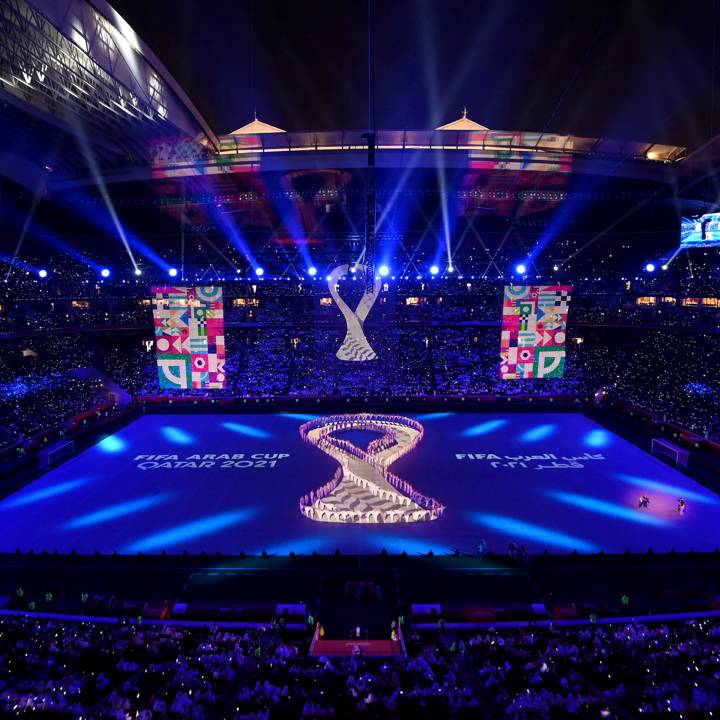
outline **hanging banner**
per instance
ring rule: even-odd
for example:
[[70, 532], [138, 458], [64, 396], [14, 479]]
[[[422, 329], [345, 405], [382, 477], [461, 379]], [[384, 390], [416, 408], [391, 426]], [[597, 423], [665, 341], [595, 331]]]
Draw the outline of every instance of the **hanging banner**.
[[161, 388], [188, 389], [224, 389], [226, 385], [223, 301], [222, 287], [155, 287], [151, 289], [159, 382]]
[[572, 287], [567, 285], [531, 286], [505, 286], [504, 294], [500, 357], [500, 379], [560, 378], [564, 375], [567, 319]]

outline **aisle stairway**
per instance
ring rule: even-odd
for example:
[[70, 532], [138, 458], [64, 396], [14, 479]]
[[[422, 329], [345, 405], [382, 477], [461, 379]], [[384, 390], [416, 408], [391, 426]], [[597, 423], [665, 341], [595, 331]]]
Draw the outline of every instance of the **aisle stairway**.
[[[377, 572], [372, 573], [372, 582], [361, 571], [345, 572], [327, 575], [320, 591], [317, 618], [325, 631], [320, 643], [315, 643], [314, 654], [351, 655], [359, 647], [364, 655], [387, 656], [401, 654], [400, 642], [391, 642], [391, 626], [398, 616], [398, 577], [393, 573], [386, 573], [379, 576]], [[361, 636], [356, 636], [359, 627]]]

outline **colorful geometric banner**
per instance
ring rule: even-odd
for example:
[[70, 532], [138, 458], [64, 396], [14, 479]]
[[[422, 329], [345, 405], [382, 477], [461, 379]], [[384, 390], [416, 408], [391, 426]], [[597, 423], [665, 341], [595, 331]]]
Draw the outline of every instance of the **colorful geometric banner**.
[[545, 286], [506, 286], [504, 291], [500, 373], [501, 379], [558, 378], [563, 376], [566, 352], [565, 347], [567, 319], [572, 287], [565, 285]]
[[189, 389], [221, 389], [225, 388], [225, 351], [222, 289], [218, 287], [153, 287], [152, 298], [158, 373], [160, 388]]

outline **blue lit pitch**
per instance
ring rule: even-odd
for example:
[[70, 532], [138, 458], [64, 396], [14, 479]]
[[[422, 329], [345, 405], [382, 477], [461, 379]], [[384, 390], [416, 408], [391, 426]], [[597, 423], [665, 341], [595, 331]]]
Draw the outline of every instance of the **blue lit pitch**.
[[100, 510], [78, 517], [66, 524], [67, 528], [76, 528], [99, 524], [137, 513], [156, 506], [168, 500], [172, 496], [169, 494], [159, 494], [148, 496], [125, 502], [109, 506]]
[[126, 553], [149, 552], [172, 548], [182, 543], [213, 534], [226, 528], [246, 522], [257, 512], [252, 509], [242, 509], [204, 517], [190, 522], [172, 527], [136, 540], [124, 549]]
[[471, 516], [474, 521], [491, 529], [500, 531], [515, 539], [521, 538], [568, 550], [576, 550], [582, 552], [596, 552], [600, 549], [591, 542], [538, 525], [533, 524], [506, 516], [492, 514], [472, 513]]
[[494, 432], [507, 424], [507, 419], [494, 419], [469, 427], [462, 432], [463, 436], [468, 437], [483, 436]]
[[718, 498], [688, 489], [643, 477], [628, 475], [623, 473], [619, 473], [615, 476], [623, 482], [634, 486], [646, 492], [655, 491], [666, 493], [676, 498], [682, 497], [687, 500], [691, 500], [705, 504], [717, 504]]
[[270, 434], [264, 430], [250, 425], [230, 421], [222, 422], [222, 426], [226, 429], [239, 434], [249, 437], [262, 439], [270, 437]]
[[161, 432], [164, 438], [170, 442], [177, 444], [186, 445], [193, 444], [196, 440], [193, 436], [180, 428], [173, 426], [161, 426]]
[[447, 412], [435, 412], [433, 413], [427, 413], [416, 415], [415, 420], [426, 422], [440, 419], [451, 416], [455, 413]]
[[548, 494], [560, 502], [592, 512], [635, 523], [659, 526], [669, 525], [666, 521], [637, 508], [630, 508], [593, 497], [559, 491], [550, 491]]
[[21, 491], [18, 495], [14, 496], [0, 504], [0, 509], [13, 508], [32, 504], [38, 502], [70, 492], [86, 484], [90, 480], [87, 478], [80, 478], [53, 485], [49, 487], [26, 493]]
[[542, 424], [529, 429], [520, 436], [520, 440], [524, 442], [533, 442], [546, 439], [552, 435], [557, 430], [557, 425], [553, 424]]
[[114, 454], [124, 451], [127, 447], [127, 441], [118, 435], [111, 435], [102, 439], [96, 446], [101, 453]]
[[600, 448], [608, 446], [612, 443], [613, 439], [612, 433], [602, 428], [597, 428], [587, 432], [583, 437], [583, 444], [588, 447], [595, 448]]

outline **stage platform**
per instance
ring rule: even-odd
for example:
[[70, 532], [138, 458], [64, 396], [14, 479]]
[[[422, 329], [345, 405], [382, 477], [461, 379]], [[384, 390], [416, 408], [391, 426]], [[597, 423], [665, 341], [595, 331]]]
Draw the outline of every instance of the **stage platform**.
[[[329, 482], [338, 468], [337, 459], [301, 439], [299, 427], [318, 416], [285, 413], [261, 415], [199, 414], [146, 415], [0, 502], [0, 552], [29, 551], [138, 554], [223, 553], [335, 553], [378, 554], [384, 547], [389, 553], [473, 552], [482, 538], [494, 552], [505, 552], [509, 542], [523, 543], [529, 552], [579, 553], [712, 550], [720, 545], [720, 497], [583, 415], [571, 413], [436, 413], [408, 415], [423, 426], [422, 439], [390, 467], [397, 477], [445, 508], [439, 517], [411, 522], [400, 512], [396, 523], [321, 522], [302, 515], [300, 499]], [[378, 436], [374, 431], [352, 430], [344, 438], [362, 448]], [[651, 498], [648, 509], [637, 508], [640, 494]], [[687, 504], [684, 514], [676, 510], [681, 496]]]

